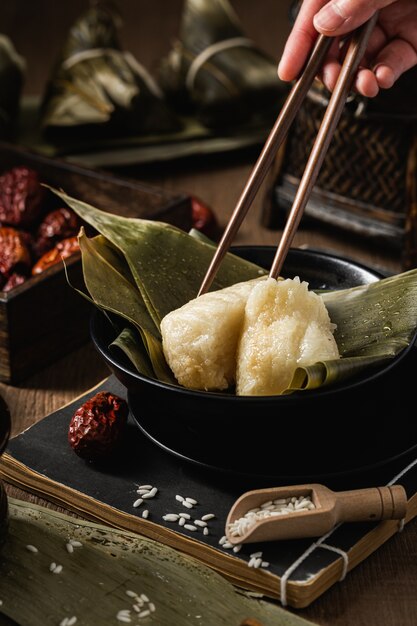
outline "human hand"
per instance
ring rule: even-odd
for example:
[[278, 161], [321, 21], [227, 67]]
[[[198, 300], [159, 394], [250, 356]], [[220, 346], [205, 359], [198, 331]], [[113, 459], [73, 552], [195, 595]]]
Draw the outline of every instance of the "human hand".
[[291, 81], [298, 77], [307, 59], [319, 33], [335, 38], [323, 65], [320, 77], [325, 86], [332, 92], [337, 81], [343, 59], [344, 46], [341, 44], [343, 37], [365, 22], [379, 9], [378, 21], [370, 37], [365, 55], [355, 78], [355, 90], [364, 96], [373, 97], [377, 95], [380, 88], [389, 89], [403, 73], [417, 64], [417, 0], [304, 0], [286, 44], [278, 69], [279, 77], [285, 81]]

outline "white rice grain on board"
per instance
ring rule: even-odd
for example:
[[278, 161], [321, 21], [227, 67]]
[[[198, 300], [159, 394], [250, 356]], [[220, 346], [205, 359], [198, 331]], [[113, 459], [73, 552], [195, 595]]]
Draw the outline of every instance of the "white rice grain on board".
[[179, 518], [179, 516], [178, 514], [168, 513], [169, 514], [165, 514], [162, 519], [166, 521], [173, 522], [177, 522]]

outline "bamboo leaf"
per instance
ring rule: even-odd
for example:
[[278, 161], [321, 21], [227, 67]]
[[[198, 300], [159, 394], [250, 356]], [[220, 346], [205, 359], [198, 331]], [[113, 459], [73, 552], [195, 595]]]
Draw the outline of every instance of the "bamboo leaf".
[[[123, 217], [105, 212], [69, 196], [60, 190], [50, 189], [72, 208], [75, 212], [104, 236], [123, 253], [154, 323], [158, 326], [162, 318], [172, 310], [178, 308], [196, 296], [202, 281], [213, 255], [213, 245], [197, 239], [180, 229], [165, 223], [149, 220]], [[225, 258], [213, 284], [213, 290], [267, 274], [264, 269], [229, 252]]]
[[148, 353], [143, 343], [131, 328], [124, 328], [110, 345], [111, 347], [120, 349], [129, 359], [140, 374], [153, 378], [155, 375], [149, 360]]

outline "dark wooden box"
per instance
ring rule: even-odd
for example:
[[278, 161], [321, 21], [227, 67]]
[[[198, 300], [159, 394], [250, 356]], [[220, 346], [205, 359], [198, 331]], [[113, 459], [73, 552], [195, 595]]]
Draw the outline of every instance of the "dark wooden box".
[[[58, 264], [9, 292], [0, 292], [0, 380], [7, 383], [16, 384], [87, 341], [89, 337], [89, 318], [91, 307], [68, 283], [63, 266]], [[63, 190], [70, 195], [105, 210], [119, 214], [162, 221], [173, 224], [188, 231], [192, 226], [191, 201], [187, 195], [172, 195], [132, 179], [115, 176], [103, 171], [85, 168], [56, 159], [50, 159], [0, 141], [0, 172], [19, 165], [25, 165], [38, 171], [42, 182]], [[80, 254], [75, 254], [66, 261], [70, 281], [73, 286], [82, 287], [82, 272]]]

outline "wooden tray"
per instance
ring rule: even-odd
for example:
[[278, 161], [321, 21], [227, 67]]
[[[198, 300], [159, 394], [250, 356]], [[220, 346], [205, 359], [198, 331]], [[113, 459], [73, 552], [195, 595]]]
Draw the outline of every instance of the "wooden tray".
[[[9, 383], [17, 383], [85, 342], [89, 337], [88, 318], [91, 311], [90, 305], [71, 288], [66, 279], [63, 265], [59, 264], [6, 293], [0, 291], [0, 380]], [[48, 158], [0, 141], [0, 172], [19, 165], [31, 167], [38, 172], [42, 181], [56, 188], [61, 188], [70, 195], [108, 211], [132, 217], [146, 218], [168, 222], [186, 230], [192, 226], [190, 197], [183, 195], [173, 195], [131, 179], [116, 176], [97, 170], [85, 168], [57, 159]], [[81, 261], [79, 255], [74, 255], [66, 262], [71, 283], [78, 287], [82, 285]]]

